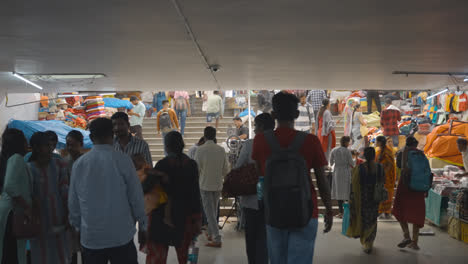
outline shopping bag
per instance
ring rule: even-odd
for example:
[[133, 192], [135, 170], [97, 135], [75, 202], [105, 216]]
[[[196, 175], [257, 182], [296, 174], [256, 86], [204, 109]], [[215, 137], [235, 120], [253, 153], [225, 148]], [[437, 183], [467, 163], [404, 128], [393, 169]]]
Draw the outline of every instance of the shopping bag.
[[345, 237], [350, 224], [350, 214], [349, 205], [350, 204], [346, 203], [342, 205], [344, 206], [343, 207], [344, 211], [342, 225], [342, 233]]

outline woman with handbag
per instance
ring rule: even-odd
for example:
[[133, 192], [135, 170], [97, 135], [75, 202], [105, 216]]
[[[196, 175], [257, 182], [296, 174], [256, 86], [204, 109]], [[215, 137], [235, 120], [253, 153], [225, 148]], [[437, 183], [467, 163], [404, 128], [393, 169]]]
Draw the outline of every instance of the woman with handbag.
[[168, 182], [162, 182], [157, 173], [150, 174], [142, 183], [144, 193], [150, 192], [156, 184], [161, 184], [168, 197], [171, 204], [171, 220], [172, 224], [170, 227], [164, 220], [166, 211], [164, 206], [159, 207], [151, 212], [149, 220], [148, 233], [148, 239], [146, 245], [147, 254], [146, 259], [146, 263], [151, 264], [162, 264], [167, 262], [169, 246], [175, 247], [179, 264], [187, 264], [189, 247], [193, 241], [201, 232], [201, 210], [198, 166], [196, 162], [183, 153], [184, 149], [184, 142], [182, 136], [179, 132], [173, 131], [166, 135], [164, 143], [168, 156], [157, 163], [153, 170], [165, 173], [168, 177]]
[[358, 103], [359, 104], [354, 105], [353, 109], [352, 118], [351, 134], [353, 146], [352, 144], [351, 149], [355, 150], [359, 150], [361, 148], [365, 147], [366, 143], [366, 136], [368, 131], [367, 126], [367, 124], [362, 114], [361, 107], [362, 106]]
[[[240, 202], [245, 218], [245, 236], [247, 256], [249, 264], [259, 264], [263, 263], [267, 264], [269, 262], [266, 238], [266, 229], [263, 205], [263, 201], [257, 192], [256, 194], [240, 196]], [[275, 122], [269, 113], [262, 113], [256, 117], [254, 122], [255, 130], [255, 134], [262, 133], [269, 130], [273, 130], [275, 126]], [[234, 168], [236, 169], [255, 162], [251, 159], [253, 147], [253, 139], [245, 141]]]
[[375, 162], [375, 150], [371, 146], [364, 149], [364, 155], [366, 162], [358, 166], [353, 169], [351, 193], [349, 203], [350, 213], [349, 226], [346, 235], [353, 238], [359, 238], [365, 253], [370, 254], [373, 248], [373, 244], [376, 237], [377, 227], [378, 209], [380, 201], [385, 198], [385, 190], [383, 187], [384, 177], [382, 165]]
[[0, 176], [2, 188], [2, 193], [0, 197], [0, 256], [1, 264], [26, 264], [26, 240], [22, 239], [18, 239], [14, 231], [15, 227], [14, 219], [16, 213], [21, 213], [30, 219], [32, 215], [32, 193], [28, 168], [23, 157], [27, 151], [27, 141], [22, 131], [15, 129], [6, 129], [2, 136], [2, 146], [0, 160]]
[[396, 171], [395, 156], [393, 152], [393, 148], [387, 144], [387, 139], [383, 136], [378, 136], [376, 139], [377, 150], [376, 153], [376, 161], [382, 165], [384, 169], [385, 179], [385, 187], [388, 193], [388, 199], [382, 202], [379, 207], [379, 214], [384, 214], [380, 217], [387, 219], [391, 219], [391, 213], [396, 180]]
[[49, 146], [49, 139], [46, 133], [41, 132], [37, 132], [30, 138], [30, 144], [32, 148], [32, 155], [28, 161], [28, 165], [32, 175], [33, 189], [33, 195], [41, 201], [39, 205], [41, 222], [40, 231], [40, 235], [30, 240], [31, 246], [31, 256], [32, 264], [69, 264], [71, 259], [70, 244], [70, 238], [68, 230], [68, 211], [67, 206], [69, 177], [67, 164], [63, 159], [59, 158], [53, 157]]

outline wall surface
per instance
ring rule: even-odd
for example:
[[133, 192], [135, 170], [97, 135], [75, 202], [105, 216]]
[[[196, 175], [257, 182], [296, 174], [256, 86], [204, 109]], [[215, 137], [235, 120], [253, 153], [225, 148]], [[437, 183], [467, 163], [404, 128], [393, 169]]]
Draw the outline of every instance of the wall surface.
[[8, 106], [12, 105], [35, 101], [40, 100], [40, 93], [10, 93], [8, 94], [0, 94], [0, 133], [2, 133], [6, 127], [10, 119], [25, 120], [38, 120], [38, 113], [39, 103], [34, 103], [20, 106], [12, 107], [6, 107], [7, 96], [8, 98]]

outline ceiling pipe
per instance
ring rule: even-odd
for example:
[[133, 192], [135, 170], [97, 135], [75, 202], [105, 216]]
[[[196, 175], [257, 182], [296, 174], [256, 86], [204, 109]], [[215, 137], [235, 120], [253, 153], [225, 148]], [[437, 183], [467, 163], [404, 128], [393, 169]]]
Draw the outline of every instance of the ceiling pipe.
[[391, 74], [398, 75], [438, 75], [457, 76], [468, 76], [468, 72], [424, 72], [406, 71], [395, 71]]
[[216, 84], [218, 90], [222, 90], [219, 82], [215, 75], [215, 69], [218, 67], [215, 67], [209, 63], [207, 58], [201, 47], [198, 42], [196, 36], [195, 36], [191, 27], [188, 20], [184, 14], [177, 0], [172, 0], [174, 7], [178, 13], [179, 17], [183, 20], [187, 33], [190, 37], [199, 54], [203, 61], [206, 67], [210, 72], [213, 79]]

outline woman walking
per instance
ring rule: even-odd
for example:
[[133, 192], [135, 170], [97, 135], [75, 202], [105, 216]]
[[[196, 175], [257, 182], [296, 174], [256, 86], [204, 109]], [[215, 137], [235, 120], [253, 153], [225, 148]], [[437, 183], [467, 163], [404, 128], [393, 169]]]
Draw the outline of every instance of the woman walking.
[[[156, 264], [167, 263], [167, 259], [169, 246], [174, 246], [176, 250], [179, 263], [184, 264], [188, 262], [188, 249], [194, 238], [200, 234], [201, 230], [201, 210], [198, 168], [196, 162], [183, 153], [184, 147], [182, 136], [179, 132], [174, 131], [167, 134], [165, 138], [165, 147], [168, 154], [167, 157], [157, 163], [154, 169], [168, 175], [168, 183], [161, 183], [168, 196], [171, 206], [171, 226], [167, 225], [165, 221], [165, 206], [161, 206], [153, 211], [150, 216], [149, 237], [147, 244], [147, 248], [148, 252], [146, 260], [146, 264]], [[154, 189], [153, 188], [156, 184], [160, 183], [160, 179], [153, 175], [149, 175], [143, 183], [143, 191]]]
[[[392, 213], [399, 222], [403, 231], [404, 237], [403, 241], [398, 244], [399, 248], [409, 247], [415, 250], [419, 250], [418, 241], [420, 228], [424, 227], [425, 219], [425, 200], [426, 192], [415, 192], [410, 190], [406, 182], [408, 175], [406, 175], [408, 154], [409, 151], [415, 151], [422, 152], [417, 149], [418, 142], [414, 137], [410, 136], [406, 139], [406, 145], [403, 151], [397, 155], [397, 164], [401, 171], [401, 175], [397, 189], [394, 205]], [[411, 239], [408, 223], [413, 223], [413, 238]]]
[[339, 213], [338, 218], [343, 218], [343, 203], [349, 200], [350, 193], [351, 179], [351, 173], [352, 169], [355, 165], [351, 152], [348, 148], [351, 139], [347, 136], [343, 136], [340, 141], [341, 146], [333, 149], [330, 156], [330, 165], [333, 166], [334, 164], [332, 183], [332, 190], [331, 195], [332, 199], [337, 200], [339, 208]]
[[370, 254], [373, 248], [373, 244], [376, 237], [378, 212], [379, 201], [375, 199], [375, 194], [376, 184], [384, 182], [383, 169], [382, 165], [375, 162], [375, 150], [368, 146], [364, 151], [364, 155], [366, 162], [354, 168], [352, 176], [352, 183], [350, 199], [350, 225], [347, 231], [347, 236], [355, 238], [359, 238], [365, 253]]
[[318, 116], [318, 126], [317, 135], [321, 143], [323, 150], [328, 161], [329, 162], [331, 149], [332, 149], [336, 146], [335, 125], [330, 110], [330, 103], [328, 99], [323, 99], [322, 106], [319, 111]]
[[2, 145], [0, 157], [0, 176], [2, 188], [2, 192], [0, 198], [0, 256], [1, 264], [26, 264], [26, 240], [17, 240], [12, 231], [12, 221], [13, 211], [23, 211], [27, 216], [31, 217], [32, 213], [32, 195], [30, 177], [27, 165], [23, 157], [27, 151], [27, 141], [22, 131], [15, 129], [6, 129], [2, 136]]
[[30, 142], [32, 149], [32, 154], [28, 162], [29, 168], [32, 174], [34, 196], [40, 198], [41, 234], [40, 236], [31, 240], [31, 254], [32, 264], [65, 264], [70, 263], [71, 258], [70, 245], [70, 238], [68, 230], [68, 211], [67, 206], [69, 177], [67, 164], [61, 159], [52, 157], [49, 145], [49, 138], [46, 133], [41, 132], [37, 132], [31, 137]]
[[366, 143], [366, 139], [365, 135], [364, 138], [361, 133], [361, 127], [365, 126], [366, 128], [367, 124], [363, 117], [360, 104], [356, 104], [353, 111], [352, 118], [352, 124], [351, 135], [353, 140], [353, 144], [351, 148], [355, 150], [359, 150], [361, 148], [365, 147]]
[[387, 143], [387, 139], [383, 136], [378, 136], [376, 140], [377, 149], [376, 156], [376, 161], [382, 165], [384, 169], [385, 179], [385, 188], [388, 193], [388, 199], [380, 204], [379, 209], [379, 214], [385, 214], [381, 216], [387, 219], [391, 219], [391, 213], [393, 202], [396, 178], [396, 170], [395, 157], [392, 149]]
[[[245, 218], [245, 238], [247, 255], [249, 264], [268, 264], [269, 260], [267, 247], [265, 218], [264, 214], [263, 201], [257, 194], [240, 196], [240, 202]], [[270, 114], [266, 113], [262, 113], [255, 118], [255, 134], [263, 133], [264, 131], [273, 130], [275, 125], [274, 120]], [[253, 139], [245, 141], [239, 156], [234, 168], [239, 168], [255, 161], [251, 159], [253, 148]]]

